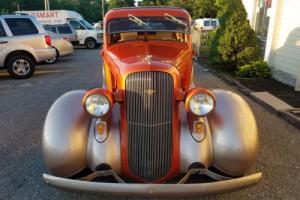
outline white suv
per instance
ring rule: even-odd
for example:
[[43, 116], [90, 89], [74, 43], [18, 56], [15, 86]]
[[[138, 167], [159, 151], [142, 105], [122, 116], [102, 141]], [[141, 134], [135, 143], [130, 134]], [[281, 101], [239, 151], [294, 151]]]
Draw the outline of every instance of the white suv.
[[35, 18], [29, 16], [11, 15], [5, 16], [0, 16], [0, 68], [7, 69], [10, 75], [16, 78], [28, 78], [34, 74], [35, 68], [35, 64], [56, 57], [56, 51], [51, 46], [51, 37], [47, 35], [45, 30], [41, 24], [37, 22]]

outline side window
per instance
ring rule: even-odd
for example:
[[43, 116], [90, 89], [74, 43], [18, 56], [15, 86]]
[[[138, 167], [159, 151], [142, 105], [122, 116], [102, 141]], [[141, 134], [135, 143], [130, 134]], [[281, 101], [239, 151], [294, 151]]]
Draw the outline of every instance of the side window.
[[31, 20], [27, 18], [6, 18], [5, 20], [11, 31], [14, 36], [24, 35], [37, 34], [39, 33], [37, 29]]
[[58, 28], [58, 32], [61, 34], [68, 34], [72, 33], [72, 31], [70, 27], [68, 26], [59, 26]]
[[56, 28], [57, 27], [53, 27], [45, 26], [45, 28], [44, 26], [45, 30], [50, 32], [57, 33]]
[[70, 25], [76, 30], [85, 30], [85, 28], [77, 21], [70, 21]]
[[217, 21], [213, 20], [212, 22], [211, 20], [211, 25], [214, 27], [218, 26], [217, 25]]
[[210, 26], [210, 21], [204, 21], [204, 26]]
[[1, 20], [0, 23], [0, 37], [6, 37], [7, 36], [3, 26], [2, 25]]

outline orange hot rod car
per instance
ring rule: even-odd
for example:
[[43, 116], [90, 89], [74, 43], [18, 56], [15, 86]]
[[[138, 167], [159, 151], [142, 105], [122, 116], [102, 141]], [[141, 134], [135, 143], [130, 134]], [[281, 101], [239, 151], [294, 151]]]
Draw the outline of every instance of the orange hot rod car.
[[103, 58], [103, 87], [89, 91], [80, 90], [68, 92], [57, 99], [48, 112], [43, 131], [43, 156], [50, 174], [43, 174], [44, 181], [52, 186], [68, 190], [104, 194], [156, 196], [187, 196], [226, 192], [240, 189], [258, 183], [262, 177], [261, 173], [245, 176], [246, 172], [255, 160], [257, 149], [257, 129], [255, 119], [249, 106], [240, 96], [229, 91], [219, 90], [210, 90], [194, 87], [192, 81], [193, 72], [192, 68], [191, 17], [185, 10], [177, 8], [161, 7], [144, 7], [140, 8], [126, 8], [110, 10], [104, 18], [104, 45], [101, 54]]

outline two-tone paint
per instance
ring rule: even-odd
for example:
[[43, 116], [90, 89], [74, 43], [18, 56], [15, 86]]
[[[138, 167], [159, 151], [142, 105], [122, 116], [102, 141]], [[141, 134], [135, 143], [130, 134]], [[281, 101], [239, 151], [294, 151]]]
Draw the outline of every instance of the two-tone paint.
[[[103, 69], [104, 79], [103, 88], [113, 96], [113, 106], [109, 116], [104, 119], [97, 119], [89, 116], [82, 106], [82, 101], [87, 91], [74, 91], [67, 93], [58, 99], [50, 109], [46, 118], [43, 134], [43, 152], [46, 165], [52, 175], [44, 175], [44, 180], [51, 185], [64, 189], [97, 193], [112, 193], [108, 188], [114, 185], [102, 183], [93, 183], [69, 179], [83, 169], [88, 167], [94, 172], [100, 164], [108, 164], [118, 175], [131, 178], [140, 184], [129, 184], [117, 183], [115, 194], [163, 195], [179, 195], [170, 188], [178, 188], [171, 184], [158, 184], [162, 187], [151, 184], [145, 184], [143, 180], [132, 173], [128, 165], [128, 133], [127, 129], [125, 87], [126, 79], [131, 73], [151, 71], [163, 72], [169, 74], [173, 80], [174, 95], [172, 104], [173, 108], [173, 131], [172, 166], [168, 174], [154, 183], [163, 183], [182, 173], [187, 173], [192, 163], [200, 163], [205, 173], [211, 166], [232, 177], [240, 177], [249, 169], [255, 160], [258, 142], [256, 122], [250, 107], [240, 96], [229, 91], [219, 90], [194, 89], [193, 91], [205, 91], [212, 94], [215, 98], [215, 108], [208, 116], [200, 117], [191, 117], [186, 106], [186, 99], [190, 95], [189, 91], [193, 89], [192, 78], [192, 56], [191, 34], [186, 34], [187, 42], [183, 43], [167, 41], [131, 41], [115, 44], [110, 44], [110, 34], [105, 32], [103, 49], [101, 53], [104, 62]], [[179, 191], [184, 195], [197, 195], [230, 191], [240, 189], [254, 184], [260, 181], [263, 176], [259, 173], [254, 175], [214, 183], [196, 184], [192, 187], [184, 186]], [[182, 17], [191, 22], [189, 14], [184, 9], [170, 8], [124, 8], [108, 11], [104, 21], [104, 30], [107, 23], [114, 18], [126, 17], [130, 14], [138, 17], [147, 16], [163, 16], [167, 13], [176, 17]], [[104, 142], [99, 142], [95, 137], [96, 131], [95, 127], [98, 120], [105, 120], [109, 125], [107, 137]], [[200, 141], [196, 141], [192, 136], [193, 130], [191, 125], [194, 120], [200, 120], [204, 125]], [[78, 185], [82, 183], [82, 189]]]

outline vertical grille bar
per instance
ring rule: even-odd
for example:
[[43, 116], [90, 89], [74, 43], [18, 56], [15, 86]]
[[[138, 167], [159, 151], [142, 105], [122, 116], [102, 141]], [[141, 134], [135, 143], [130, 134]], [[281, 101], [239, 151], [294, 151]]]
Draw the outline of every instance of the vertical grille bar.
[[162, 72], [137, 72], [129, 75], [126, 79], [126, 108], [128, 135], [128, 156], [129, 168], [133, 174], [148, 182], [153, 182], [165, 176], [169, 171], [171, 167], [172, 157], [172, 134], [173, 104], [173, 82], [172, 78], [169, 74]]

